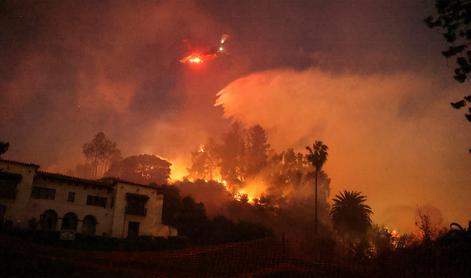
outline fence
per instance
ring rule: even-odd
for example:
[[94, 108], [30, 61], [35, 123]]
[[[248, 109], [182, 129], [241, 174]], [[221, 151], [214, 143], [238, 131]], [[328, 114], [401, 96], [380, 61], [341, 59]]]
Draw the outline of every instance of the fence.
[[471, 277], [471, 249], [462, 248], [460, 252], [456, 253], [456, 248], [444, 249], [419, 249], [397, 254], [393, 257], [360, 262], [346, 258], [339, 259], [327, 253], [328, 245], [314, 249], [310, 246], [297, 241], [274, 238], [268, 238], [252, 241], [190, 248], [177, 250], [132, 252], [118, 251], [111, 252], [74, 250], [34, 244], [26, 241], [0, 235], [0, 260], [9, 267], [3, 273], [16, 273], [20, 271], [26, 275], [38, 276], [38, 268], [46, 277], [55, 276], [54, 273], [71, 273], [78, 277], [95, 277], [98, 273], [100, 277], [251, 277], [366, 277]]

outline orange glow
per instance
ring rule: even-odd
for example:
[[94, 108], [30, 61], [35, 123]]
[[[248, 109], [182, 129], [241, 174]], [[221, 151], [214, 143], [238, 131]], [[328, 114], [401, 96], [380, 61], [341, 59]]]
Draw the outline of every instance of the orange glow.
[[[211, 173], [204, 177], [196, 177], [189, 176], [188, 168], [189, 162], [183, 159], [173, 159], [171, 167], [171, 175], [170, 180], [174, 182], [185, 179], [191, 182], [195, 182], [197, 179], [202, 178], [206, 182], [215, 181], [222, 185], [227, 192], [236, 200], [241, 201], [246, 198], [248, 202], [253, 204], [257, 198], [259, 199], [266, 193], [267, 187], [266, 183], [263, 178], [259, 177], [247, 180], [242, 185], [238, 184], [232, 184], [223, 178], [220, 172], [220, 168], [218, 167], [214, 168]], [[205, 144], [200, 144], [196, 151], [199, 153], [205, 153], [207, 150]]]
[[253, 179], [255, 180], [247, 181], [244, 185], [244, 187], [238, 190], [236, 194], [243, 195], [247, 195], [249, 203], [253, 203], [255, 199], [260, 199], [263, 194], [264, 194], [266, 190], [266, 186], [263, 180], [259, 179]]
[[236, 186], [231, 185], [225, 180], [218, 178], [217, 181], [222, 184], [227, 191], [232, 195], [234, 199], [238, 201], [242, 201], [246, 196], [248, 202], [253, 204], [256, 199], [260, 199], [264, 192], [265, 192], [266, 188], [265, 184], [261, 181], [250, 181], [244, 184], [243, 188], [236, 188]]
[[[221, 177], [219, 173], [214, 173], [212, 180], [217, 182], [221, 184], [224, 188], [234, 199], [238, 201], [242, 201], [243, 197], [247, 195], [247, 201], [253, 204], [256, 198], [260, 198], [263, 194], [265, 190], [265, 185], [262, 183], [250, 182], [245, 184], [243, 188], [239, 188], [239, 189], [235, 186], [230, 184], [225, 180]], [[172, 170], [171, 179], [174, 181], [178, 180], [187, 175], [187, 171], [179, 168], [172, 165]], [[204, 145], [201, 145], [197, 152], [204, 152]], [[194, 179], [188, 177], [188, 180], [194, 182]], [[205, 179], [203, 180], [208, 182], [211, 180]]]
[[246, 195], [248, 203], [254, 203], [254, 201], [257, 197], [248, 193], [248, 192], [242, 189], [235, 193], [233, 196], [235, 200], [242, 201], [242, 200]]
[[394, 229], [394, 230], [391, 231], [392, 238], [393, 237], [398, 237], [399, 235], [398, 231]]
[[177, 160], [173, 160], [171, 167], [171, 169], [170, 180], [173, 181], [183, 180], [188, 174], [187, 168], [185, 167], [185, 163], [182, 162], [184, 161]]

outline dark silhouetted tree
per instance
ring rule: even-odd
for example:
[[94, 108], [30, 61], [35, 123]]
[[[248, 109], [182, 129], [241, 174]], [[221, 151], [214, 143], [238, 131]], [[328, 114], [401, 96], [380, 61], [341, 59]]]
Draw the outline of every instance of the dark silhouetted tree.
[[9, 142], [1, 142], [0, 140], [0, 156], [7, 152], [9, 148]]
[[171, 163], [154, 155], [143, 154], [141, 155], [131, 156], [127, 157], [120, 161], [114, 162], [111, 166], [108, 172], [106, 172], [106, 176], [116, 177], [137, 183], [146, 184], [152, 183], [161, 184], [167, 184], [170, 175], [171, 169], [170, 170]]
[[363, 238], [371, 226], [372, 222], [370, 216], [373, 212], [369, 206], [365, 204], [367, 198], [359, 192], [351, 191], [345, 191], [335, 196], [330, 213], [331, 215], [334, 227], [338, 232], [344, 236], [347, 236], [351, 238]]
[[[446, 41], [448, 48], [441, 53], [447, 58], [456, 57], [457, 66], [454, 72], [454, 79], [461, 83], [466, 81], [471, 71], [471, 51], [470, 47], [471, 39], [471, 1], [463, 0], [435, 0], [436, 15], [427, 17], [425, 21], [428, 27], [438, 29]], [[467, 95], [462, 99], [452, 103], [451, 106], [457, 110], [468, 106], [468, 113], [465, 114], [466, 119], [471, 122], [471, 95]], [[471, 153], [471, 149], [468, 151]]]
[[180, 235], [188, 236], [193, 239], [199, 238], [202, 230], [202, 225], [205, 225], [207, 220], [206, 212], [203, 203], [198, 203], [190, 196], [181, 197], [179, 188], [175, 186], [163, 185], [158, 185], [152, 182], [151, 185], [156, 186], [161, 194], [163, 194], [164, 198], [162, 213], [162, 221], [163, 223], [177, 228]]
[[396, 243], [397, 245], [396, 240], [394, 236], [390, 230], [383, 226], [383, 227], [377, 225], [373, 225], [370, 230], [370, 234], [369, 236], [375, 251], [376, 255], [381, 255], [388, 252], [394, 250]]
[[181, 208], [181, 201], [180, 192], [178, 187], [169, 185], [158, 185], [154, 183], [149, 184], [159, 188], [159, 193], [161, 193], [164, 197], [162, 212], [162, 220], [163, 224], [172, 226], [173, 227], [178, 227], [178, 220]]
[[206, 181], [202, 179], [197, 179], [193, 181], [187, 179], [183, 180], [174, 182], [174, 186], [178, 187], [183, 195], [190, 195], [200, 202], [204, 203], [208, 213], [212, 215], [220, 214], [223, 209], [225, 208], [225, 204], [233, 200], [233, 196], [227, 191], [223, 184], [216, 181], [210, 180]]
[[180, 233], [195, 239], [205, 236], [201, 233], [204, 232], [204, 225], [206, 224], [207, 218], [205, 208], [203, 203], [197, 202], [190, 196], [187, 196], [183, 198], [182, 197], [180, 210], [177, 221], [177, 227]]
[[314, 168], [315, 193], [315, 216], [314, 229], [316, 236], [318, 231], [318, 182], [319, 174], [321, 171], [323, 166], [327, 160], [328, 154], [328, 146], [321, 141], [315, 141], [312, 147], [307, 146], [306, 149], [308, 150], [307, 159], [310, 162]]
[[423, 241], [427, 243], [434, 239], [438, 236], [440, 231], [443, 227], [443, 217], [441, 212], [438, 208], [431, 205], [424, 205], [417, 208], [417, 212], [415, 224], [418, 228], [421, 234]]
[[428, 27], [438, 29], [446, 41], [448, 48], [442, 52], [443, 56], [447, 58], [456, 57], [457, 66], [454, 77], [459, 82], [463, 82], [467, 79], [468, 75], [471, 71], [471, 52], [468, 47], [471, 39], [471, 2], [464, 0], [435, 0], [436, 15], [430, 16], [424, 20]]
[[107, 138], [103, 132], [98, 132], [92, 141], [83, 145], [83, 153], [88, 161], [93, 167], [93, 177], [96, 178], [103, 175], [109, 168], [112, 162], [121, 159], [121, 151], [117, 148], [116, 143]]
[[[181, 197], [180, 192], [180, 186], [184, 183], [188, 183], [188, 181], [184, 181], [175, 186], [164, 185], [160, 186], [153, 184], [159, 189], [159, 193], [163, 194], [164, 198], [162, 216], [162, 222], [178, 229], [180, 235], [185, 236], [198, 243], [219, 243], [260, 238], [271, 235], [271, 231], [259, 224], [243, 221], [235, 223], [223, 216], [217, 216], [213, 219], [209, 219], [206, 214], [205, 205], [189, 196]], [[216, 184], [207, 184], [208, 186]]]
[[429, 243], [431, 240], [434, 233], [434, 230], [431, 223], [429, 215], [419, 210], [418, 213], [418, 219], [415, 224], [419, 228], [422, 235], [422, 238], [424, 242]]

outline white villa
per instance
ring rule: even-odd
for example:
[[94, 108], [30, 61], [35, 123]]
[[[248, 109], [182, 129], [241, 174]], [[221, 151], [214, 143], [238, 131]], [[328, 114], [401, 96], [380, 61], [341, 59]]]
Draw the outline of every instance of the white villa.
[[39, 165], [0, 159], [0, 223], [8, 223], [17, 228], [31, 228], [32, 223], [37, 223], [37, 229], [52, 231], [70, 231], [90, 235], [109, 236], [119, 238], [142, 236], [167, 237], [176, 235], [177, 231], [173, 228], [162, 224], [163, 195], [159, 194], [158, 189], [154, 187], [125, 181], [113, 178], [106, 178], [98, 180], [90, 180], [58, 174], [39, 171]]

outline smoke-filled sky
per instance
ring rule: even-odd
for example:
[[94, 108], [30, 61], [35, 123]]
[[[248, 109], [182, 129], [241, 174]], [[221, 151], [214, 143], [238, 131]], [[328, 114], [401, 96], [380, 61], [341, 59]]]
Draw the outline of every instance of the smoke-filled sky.
[[[332, 179], [332, 192], [347, 189], [360, 190], [368, 196], [377, 221], [398, 226], [402, 215], [413, 215], [416, 205], [431, 204], [441, 209], [446, 221], [466, 221], [471, 218], [471, 155], [466, 151], [471, 145], [471, 130], [462, 111], [453, 110], [448, 104], [464, 95], [470, 84], [457, 84], [452, 77], [454, 62], [445, 60], [439, 52], [446, 47], [440, 35], [424, 26], [423, 19], [433, 12], [433, 1], [238, 1], [234, 0], [174, 1], [0, 1], [0, 140], [11, 142], [6, 158], [35, 162], [50, 170], [65, 171], [82, 160], [81, 146], [101, 130], [112, 138], [125, 155], [144, 153], [156, 154], [183, 165], [189, 160], [189, 152], [210, 136], [216, 136], [226, 129], [230, 118], [249, 124], [260, 123], [268, 132], [270, 143], [277, 150], [293, 147], [300, 151], [317, 139], [325, 141], [331, 150], [326, 170]], [[231, 35], [227, 47], [228, 55], [196, 67], [177, 62], [188, 50], [186, 41], [195, 47], [208, 48], [215, 46], [223, 33]]]

